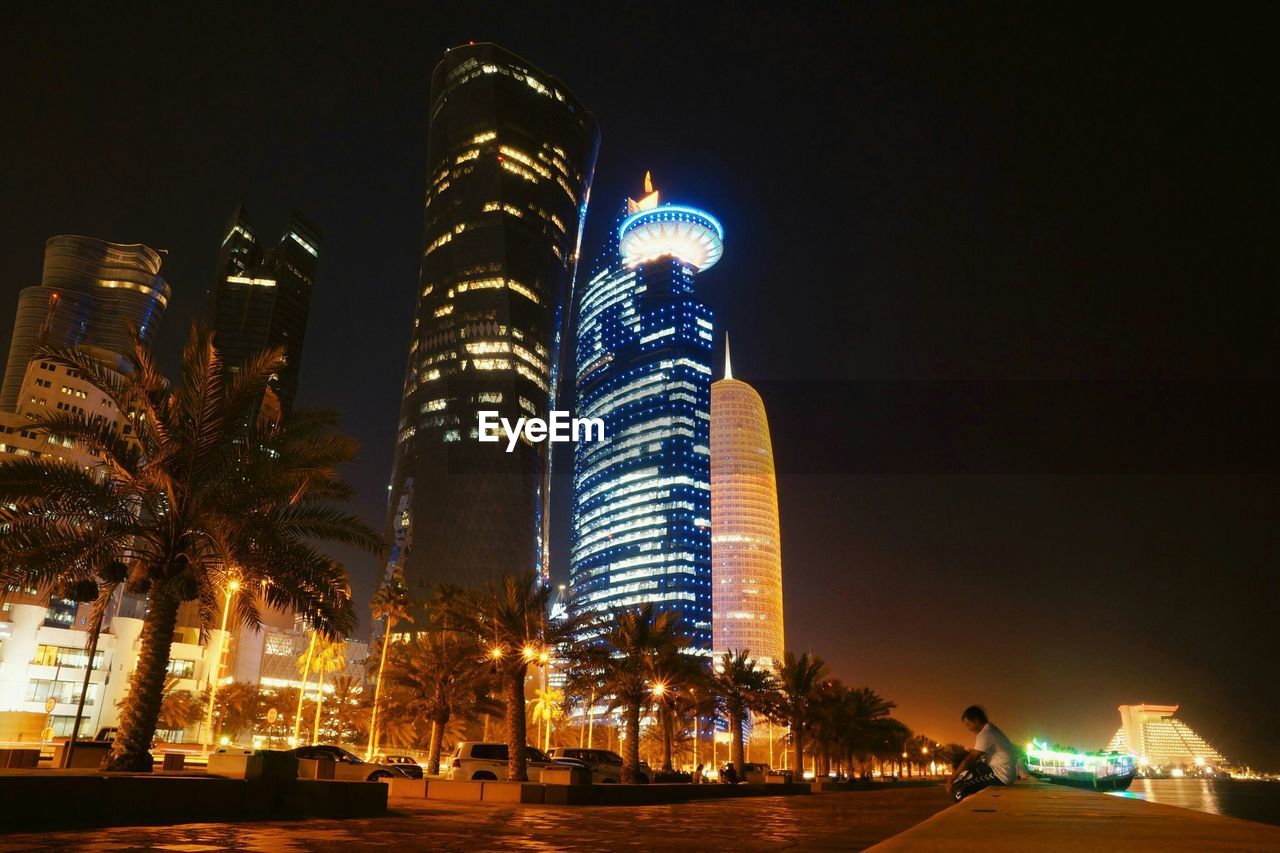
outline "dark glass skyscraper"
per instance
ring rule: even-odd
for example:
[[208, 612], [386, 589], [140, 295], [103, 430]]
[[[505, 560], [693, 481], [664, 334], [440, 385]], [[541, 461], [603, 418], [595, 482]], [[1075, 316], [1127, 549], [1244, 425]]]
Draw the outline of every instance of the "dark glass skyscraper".
[[296, 395], [302, 351], [321, 242], [320, 229], [298, 212], [293, 212], [277, 246], [263, 249], [243, 205], [236, 210], [223, 234], [212, 304], [212, 321], [217, 345], [225, 363], [233, 367], [269, 347], [284, 347], [286, 366], [271, 384], [285, 416], [289, 415]]
[[93, 346], [112, 353], [123, 354], [133, 350], [132, 335], [135, 331], [144, 342], [150, 342], [171, 295], [169, 287], [160, 276], [161, 254], [142, 244], [117, 244], [89, 237], [66, 235], [47, 240], [41, 285], [21, 290], [0, 399], [0, 408], [15, 412], [22, 383], [33, 354], [40, 345], [59, 347]]
[[521, 442], [508, 454], [506, 443], [478, 442], [478, 411], [493, 410], [507, 418], [546, 417], [555, 397], [560, 339], [579, 251], [580, 233], [600, 138], [594, 118], [560, 82], [500, 47], [481, 43], [451, 50], [437, 66], [432, 81], [424, 235], [419, 296], [408, 363], [389, 498], [390, 567], [401, 566], [415, 593], [442, 582], [472, 585], [501, 574], [547, 568], [548, 445]]
[[676, 611], [699, 653], [709, 654], [712, 645], [709, 417], [713, 331], [712, 312], [695, 294], [694, 276], [715, 264], [722, 252], [723, 231], [715, 219], [699, 209], [678, 205], [662, 205], [646, 174], [646, 194], [638, 202], [629, 198], [595, 273], [582, 290], [577, 309], [576, 418], [602, 418], [607, 426], [605, 442], [576, 444], [571, 558], [572, 606], [577, 612], [607, 613], [651, 602], [659, 609]]

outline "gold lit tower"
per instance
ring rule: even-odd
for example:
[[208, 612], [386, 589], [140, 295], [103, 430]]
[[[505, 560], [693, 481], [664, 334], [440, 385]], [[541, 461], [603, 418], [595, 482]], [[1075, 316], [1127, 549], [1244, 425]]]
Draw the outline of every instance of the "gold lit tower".
[[732, 378], [727, 339], [724, 378], [711, 385], [711, 506], [714, 651], [718, 654], [731, 650], [748, 650], [764, 669], [771, 669], [774, 662], [781, 661], [784, 650], [784, 633], [779, 516], [774, 462], [766, 412], [760, 395], [747, 383]]

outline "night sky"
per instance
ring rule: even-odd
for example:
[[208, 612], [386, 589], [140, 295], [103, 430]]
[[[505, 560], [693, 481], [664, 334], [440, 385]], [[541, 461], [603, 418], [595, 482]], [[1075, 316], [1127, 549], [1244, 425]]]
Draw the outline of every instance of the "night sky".
[[[358, 6], [331, 18], [320, 4], [129, 8], [117, 3], [43, 14], [31, 3], [6, 13], [0, 157], [0, 353], [6, 350], [18, 289], [38, 283], [45, 238], [71, 232], [168, 249], [163, 272], [175, 292], [158, 343], [164, 363], [173, 365], [190, 321], [204, 310], [223, 224], [241, 200], [269, 242], [295, 206], [319, 222], [325, 235], [302, 369], [301, 402], [337, 408], [365, 450], [348, 474], [360, 492], [359, 512], [381, 526], [417, 285], [430, 71], [449, 45], [494, 40], [557, 77], [597, 114], [603, 136], [583, 254], [593, 258], [619, 202], [651, 170], [664, 198], [707, 207], [727, 228], [724, 261], [697, 281], [733, 341], [735, 375], [756, 385], [768, 406], [779, 473], [788, 646], [821, 653], [838, 676], [896, 699], [902, 720], [938, 740], [966, 740], [956, 716], [976, 701], [1009, 733], [1101, 747], [1116, 729], [1118, 703], [1182, 703], [1181, 716], [1232, 759], [1280, 770], [1276, 652], [1280, 610], [1277, 460], [1277, 141], [1274, 136], [1276, 7], [1229, 5], [1178, 18], [1169, 7], [1042, 10], [1042, 4], [805, 7], [655, 3], [565, 4]], [[566, 575], [568, 490], [560, 479], [555, 568]], [[366, 601], [378, 570], [374, 558], [349, 555], [354, 586]]]

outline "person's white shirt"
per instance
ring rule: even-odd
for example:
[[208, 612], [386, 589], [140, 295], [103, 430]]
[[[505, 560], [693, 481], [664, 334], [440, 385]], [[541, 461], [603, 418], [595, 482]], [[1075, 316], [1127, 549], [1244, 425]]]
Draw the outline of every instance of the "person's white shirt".
[[984, 752], [984, 759], [998, 779], [1005, 785], [1013, 785], [1017, 777], [1017, 760], [1011, 743], [1001, 730], [989, 722], [978, 732], [973, 749]]

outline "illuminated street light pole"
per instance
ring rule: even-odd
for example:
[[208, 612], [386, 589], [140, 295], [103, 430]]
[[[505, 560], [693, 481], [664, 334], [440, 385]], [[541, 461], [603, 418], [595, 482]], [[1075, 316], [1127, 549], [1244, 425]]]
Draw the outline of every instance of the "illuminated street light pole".
[[213, 736], [213, 717], [218, 681], [221, 677], [222, 659], [225, 648], [227, 627], [230, 606], [235, 594], [239, 587], [239, 580], [231, 579], [228, 583], [226, 589], [226, 598], [219, 637], [218, 648], [214, 661], [212, 675], [209, 681], [210, 685], [209, 704], [207, 713], [205, 737], [205, 752], [211, 751]]
[[548, 670], [550, 658], [549, 652], [544, 650], [540, 655], [539, 659], [542, 667], [542, 683], [545, 723], [545, 729], [543, 749], [544, 752], [548, 751], [551, 731], [551, 711], [549, 702], [548, 685]]

